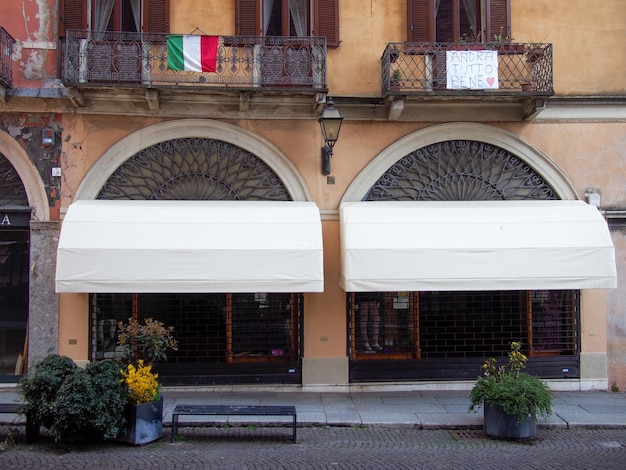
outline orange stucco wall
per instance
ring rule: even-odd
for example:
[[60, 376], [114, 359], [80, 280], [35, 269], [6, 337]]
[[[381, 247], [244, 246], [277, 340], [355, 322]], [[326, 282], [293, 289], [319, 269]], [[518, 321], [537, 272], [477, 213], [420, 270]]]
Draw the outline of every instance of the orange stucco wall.
[[89, 348], [88, 340], [89, 336], [89, 294], [62, 294], [59, 300], [59, 354], [67, 356], [77, 361], [87, 361]]
[[345, 293], [339, 286], [339, 260], [340, 260], [338, 239], [339, 235], [339, 225], [337, 221], [324, 221], [322, 225], [324, 241], [324, 294], [305, 294], [304, 339], [304, 355], [308, 358], [342, 357], [346, 355], [346, 346], [347, 342], [346, 329], [347, 319], [346, 310]]

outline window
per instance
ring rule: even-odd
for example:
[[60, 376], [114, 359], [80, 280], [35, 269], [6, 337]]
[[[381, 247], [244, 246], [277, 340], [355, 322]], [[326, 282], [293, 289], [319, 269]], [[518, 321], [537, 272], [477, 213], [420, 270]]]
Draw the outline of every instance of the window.
[[[256, 374], [272, 373], [264, 369], [265, 365], [275, 363], [297, 363], [301, 355], [301, 331], [302, 295], [295, 293], [227, 293], [223, 294], [92, 294], [91, 299], [91, 350], [93, 360], [119, 356], [120, 352], [116, 347], [117, 337], [117, 321], [127, 321], [131, 315], [139, 319], [153, 318], [175, 328], [174, 334], [179, 344], [178, 351], [168, 354], [168, 362], [171, 366], [192, 364], [210, 371], [210, 364], [259, 364]], [[231, 367], [229, 372], [225, 369], [221, 369], [222, 374], [237, 374], [241, 370]]]
[[92, 29], [96, 31], [116, 31], [137, 32], [141, 32], [141, 0], [102, 0], [93, 4], [92, 11], [93, 18], [92, 21]]
[[350, 332], [349, 337], [350, 356], [352, 360], [447, 359], [482, 358], [492, 356], [506, 356], [513, 340], [522, 342], [525, 353], [534, 357], [557, 356], [575, 356], [578, 352], [577, 343], [579, 300], [577, 291], [473, 291], [427, 292], [368, 292], [348, 294]]
[[169, 18], [170, 0], [61, 0], [60, 5], [60, 22], [59, 31], [60, 37], [65, 37], [65, 29], [87, 29], [101, 31], [148, 32], [165, 33], [169, 32]]
[[338, 0], [236, 0], [236, 34], [250, 36], [325, 36], [329, 47], [335, 47], [339, 46], [338, 29]]
[[408, 8], [407, 18], [408, 34], [408, 42], [454, 42], [462, 38], [472, 39], [476, 38], [483, 41], [493, 41], [496, 34], [510, 34], [510, 0], [409, 0], [407, 4]]

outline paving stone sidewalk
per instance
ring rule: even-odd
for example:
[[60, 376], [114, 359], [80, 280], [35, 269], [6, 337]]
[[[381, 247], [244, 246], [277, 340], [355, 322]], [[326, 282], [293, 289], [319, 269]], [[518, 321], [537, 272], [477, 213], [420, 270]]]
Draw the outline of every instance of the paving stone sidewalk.
[[425, 430], [374, 425], [349, 427], [337, 426], [304, 427], [299, 430], [299, 441], [294, 445], [289, 439], [289, 432], [280, 428], [265, 428], [259, 429], [244, 427], [183, 428], [179, 439], [173, 444], [166, 438], [149, 445], [137, 447], [112, 443], [96, 443], [61, 447], [45, 440], [35, 445], [18, 444], [0, 453], [0, 469], [68, 469], [189, 469], [446, 469], [624, 469], [626, 461], [626, 428], [540, 428], [536, 438], [531, 441], [501, 441], [489, 439], [479, 430]]

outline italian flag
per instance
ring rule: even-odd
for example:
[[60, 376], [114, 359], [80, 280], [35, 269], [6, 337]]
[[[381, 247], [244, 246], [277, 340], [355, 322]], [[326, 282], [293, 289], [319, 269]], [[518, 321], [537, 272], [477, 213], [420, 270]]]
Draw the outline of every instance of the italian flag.
[[219, 36], [181, 35], [173, 35], [167, 37], [168, 61], [168, 68], [173, 70], [182, 71], [205, 72], [215, 72], [216, 68], [217, 51]]

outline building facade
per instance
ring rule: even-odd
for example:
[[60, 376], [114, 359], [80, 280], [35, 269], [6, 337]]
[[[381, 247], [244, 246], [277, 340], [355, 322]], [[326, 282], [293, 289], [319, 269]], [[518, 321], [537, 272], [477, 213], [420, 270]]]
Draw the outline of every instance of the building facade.
[[[451, 0], [207, 0], [106, 0], [50, 0], [43, 2], [8, 1], [2, 25], [2, 124], [0, 128], [2, 271], [1, 349], [3, 381], [11, 383], [48, 352], [59, 352], [81, 363], [116, 356], [116, 323], [130, 317], [155, 318], [174, 326], [181, 348], [157, 368], [168, 385], [295, 385], [306, 389], [375, 386], [469, 386], [485, 357], [506, 355], [511, 341], [521, 341], [531, 370], [563, 389], [626, 387], [625, 335], [626, 191], [624, 172], [626, 128], [626, 60], [612, 39], [626, 35], [624, 1], [610, 0], [595, 6], [583, 1]], [[337, 109], [343, 118], [337, 142], [326, 142], [318, 121], [328, 109]], [[585, 24], [584, 34], [571, 28], [570, 24]]]

